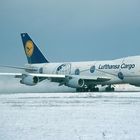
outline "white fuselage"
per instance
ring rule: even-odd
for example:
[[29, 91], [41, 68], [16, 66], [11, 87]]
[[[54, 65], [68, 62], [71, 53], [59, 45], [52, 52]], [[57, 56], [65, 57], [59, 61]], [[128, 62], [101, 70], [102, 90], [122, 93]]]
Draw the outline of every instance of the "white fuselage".
[[92, 77], [109, 77], [111, 80], [104, 82], [100, 83], [96, 83], [96, 84], [101, 85], [120, 84], [127, 83], [138, 86], [140, 86], [140, 56], [131, 56], [133, 57], [129, 57], [118, 59], [106, 61], [97, 61], [79, 62], [73, 62], [55, 63], [36, 64], [29, 65], [28, 63], [27, 67], [34, 68], [38, 69], [37, 73], [50, 74], [57, 74], [72, 75], [76, 75]]

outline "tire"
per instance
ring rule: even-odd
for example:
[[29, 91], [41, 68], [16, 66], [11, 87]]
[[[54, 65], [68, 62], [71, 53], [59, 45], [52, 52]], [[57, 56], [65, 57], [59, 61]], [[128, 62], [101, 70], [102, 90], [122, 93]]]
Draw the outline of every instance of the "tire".
[[115, 90], [115, 88], [111, 87], [113, 88], [107, 87], [105, 91], [108, 92], [114, 92]]
[[99, 92], [99, 88], [92, 88], [91, 87], [90, 92]]
[[90, 90], [87, 88], [78, 88], [77, 87], [76, 92], [88, 92]]

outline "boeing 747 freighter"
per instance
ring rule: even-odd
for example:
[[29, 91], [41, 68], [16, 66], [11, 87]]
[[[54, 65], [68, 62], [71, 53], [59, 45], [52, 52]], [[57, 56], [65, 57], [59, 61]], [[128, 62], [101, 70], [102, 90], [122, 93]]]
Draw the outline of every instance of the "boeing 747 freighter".
[[113, 85], [116, 84], [128, 84], [138, 86], [140, 86], [140, 56], [135, 56], [118, 59], [105, 61], [99, 61], [77, 62], [71, 62], [53, 63], [49, 62], [44, 56], [40, 50], [29, 36], [27, 33], [21, 33], [21, 36], [26, 56], [27, 56], [28, 64], [25, 65], [25, 67], [12, 67], [18, 69], [23, 69], [25, 73], [0, 73], [0, 75], [14, 75], [16, 79], [17, 78], [20, 78], [20, 83], [23, 84], [30, 86], [34, 86], [46, 79], [50, 80], [50, 82], [57, 82], [59, 86], [65, 85], [66, 86], [73, 88], [75, 88], [77, 92], [88, 92], [86, 91], [92, 92], [99, 91], [99, 86], [102, 87], [106, 86], [105, 91], [113, 91], [115, 90]]

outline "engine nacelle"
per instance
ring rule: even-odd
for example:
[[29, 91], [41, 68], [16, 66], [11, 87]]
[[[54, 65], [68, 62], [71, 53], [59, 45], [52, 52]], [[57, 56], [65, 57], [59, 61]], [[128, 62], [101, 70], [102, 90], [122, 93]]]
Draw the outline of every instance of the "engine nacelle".
[[35, 85], [39, 82], [39, 78], [35, 76], [26, 76], [22, 78], [23, 79], [19, 81], [21, 82], [19, 83], [31, 86]]
[[71, 78], [73, 79], [69, 79], [66, 83], [65, 85], [72, 88], [82, 88], [85, 84], [84, 80], [79, 78]]

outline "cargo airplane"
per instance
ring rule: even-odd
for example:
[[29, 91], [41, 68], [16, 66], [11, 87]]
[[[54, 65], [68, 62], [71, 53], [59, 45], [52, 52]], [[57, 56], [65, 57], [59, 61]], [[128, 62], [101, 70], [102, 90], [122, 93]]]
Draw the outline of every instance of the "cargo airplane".
[[[64, 85], [68, 87], [75, 88], [77, 92], [95, 92], [99, 91], [99, 87], [106, 87], [104, 91], [114, 91], [115, 89], [113, 85], [118, 84], [128, 84], [138, 86], [140, 86], [140, 56], [135, 56], [118, 59], [105, 61], [99, 61], [77, 62], [71, 62], [53, 63], [49, 62], [44, 56], [40, 50], [33, 41], [27, 33], [21, 33], [21, 36], [26, 56], [27, 56], [28, 64], [25, 65], [25, 67], [13, 67], [11, 68], [22, 69], [25, 71], [22, 73], [0, 73], [0, 75], [12, 75], [16, 78], [20, 78], [20, 83], [23, 84], [30, 86], [34, 86], [46, 79], [50, 80], [50, 82], [57, 82], [59, 86], [60, 86]], [[12, 67], [10, 66], [5, 66], [8, 67]]]

